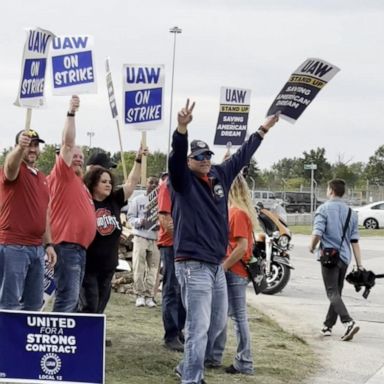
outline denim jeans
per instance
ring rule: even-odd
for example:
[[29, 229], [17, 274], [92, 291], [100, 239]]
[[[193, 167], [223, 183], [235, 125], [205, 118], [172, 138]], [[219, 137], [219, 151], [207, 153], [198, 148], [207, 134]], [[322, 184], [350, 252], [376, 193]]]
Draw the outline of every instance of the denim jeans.
[[333, 268], [321, 267], [323, 280], [326, 291], [327, 296], [330, 302], [330, 305], [324, 323], [325, 326], [332, 328], [335, 324], [339, 315], [341, 322], [348, 322], [352, 320], [344, 303], [342, 299], [342, 291], [345, 277], [348, 267], [343, 261], [339, 260], [337, 265]]
[[172, 246], [169, 247], [160, 247], [160, 253], [163, 266], [162, 304], [162, 312], [163, 324], [165, 332], [164, 337], [164, 342], [169, 342], [179, 337], [179, 336], [184, 328], [186, 313], [181, 299], [180, 286], [175, 274], [174, 250]]
[[[237, 370], [245, 374], [250, 374], [254, 373], [253, 361], [251, 351], [251, 341], [247, 314], [246, 297], [246, 290], [249, 280], [230, 271], [227, 271], [226, 275], [228, 290], [228, 315], [233, 321], [237, 342], [237, 352], [234, 360], [233, 365]], [[216, 340], [216, 342], [212, 349], [211, 356], [207, 356], [207, 358], [211, 364], [216, 365], [221, 364], [226, 342], [226, 334], [227, 330], [226, 328]]]
[[55, 266], [54, 277], [56, 288], [56, 296], [53, 309], [54, 312], [76, 312], [79, 299], [80, 289], [84, 275], [85, 268], [86, 252], [84, 248], [77, 244], [69, 243], [61, 243], [55, 246], [55, 250], [57, 255], [57, 262]]
[[85, 273], [80, 292], [79, 303], [79, 308], [80, 312], [89, 313], [103, 313], [110, 298], [111, 290], [112, 286], [111, 282], [115, 271], [103, 271], [95, 272], [86, 270]]
[[180, 285], [182, 298], [186, 312], [185, 335], [184, 354], [183, 359], [176, 369], [182, 374], [182, 384], [200, 384], [204, 376], [204, 364], [207, 345], [215, 345], [215, 340], [222, 332], [227, 321], [228, 302], [227, 293], [227, 286], [224, 271], [221, 265], [216, 265], [199, 261], [184, 261], [175, 263], [176, 275]]
[[42, 307], [43, 303], [44, 283], [44, 250], [42, 246], [8, 245], [0, 245], [0, 309], [39, 311]]

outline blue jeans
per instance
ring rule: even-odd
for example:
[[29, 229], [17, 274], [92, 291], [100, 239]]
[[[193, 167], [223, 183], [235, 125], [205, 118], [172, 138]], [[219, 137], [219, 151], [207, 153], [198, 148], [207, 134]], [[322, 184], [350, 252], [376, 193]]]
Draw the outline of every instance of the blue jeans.
[[84, 276], [85, 268], [86, 252], [84, 248], [79, 245], [71, 243], [61, 243], [55, 246], [55, 250], [57, 255], [57, 262], [55, 266], [54, 277], [56, 288], [56, 296], [53, 311], [56, 312], [76, 312], [79, 299], [80, 290]]
[[164, 337], [164, 342], [169, 342], [179, 337], [179, 336], [184, 328], [186, 313], [181, 299], [180, 286], [175, 274], [174, 250], [172, 246], [169, 247], [160, 247], [160, 253], [163, 264], [163, 274], [162, 297], [162, 315], [164, 328], [165, 332]]
[[[226, 274], [228, 290], [228, 302], [229, 306], [228, 311], [228, 315], [233, 321], [237, 342], [237, 351], [233, 365], [237, 370], [245, 374], [252, 374], [254, 370], [251, 349], [251, 341], [247, 314], [246, 297], [246, 290], [249, 280], [229, 271]], [[221, 359], [224, 351], [226, 339], [226, 329], [217, 340], [215, 347], [216, 353]]]
[[43, 303], [44, 283], [44, 250], [42, 246], [8, 245], [0, 245], [0, 309], [39, 311], [42, 307]]
[[214, 345], [216, 339], [222, 332], [226, 325], [228, 308], [227, 287], [224, 271], [221, 265], [216, 265], [199, 261], [190, 261], [175, 262], [176, 275], [181, 288], [181, 294], [186, 313], [184, 356], [176, 369], [182, 374], [182, 384], [200, 384], [204, 376], [204, 364], [206, 351], [209, 345]]

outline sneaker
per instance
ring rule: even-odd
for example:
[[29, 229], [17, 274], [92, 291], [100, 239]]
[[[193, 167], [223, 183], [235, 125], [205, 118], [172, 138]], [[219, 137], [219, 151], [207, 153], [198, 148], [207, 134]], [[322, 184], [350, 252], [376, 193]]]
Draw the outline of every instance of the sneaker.
[[225, 368], [225, 372], [229, 374], [238, 374], [242, 373], [238, 370], [232, 365], [229, 365], [231, 366]]
[[205, 368], [212, 369], [217, 369], [222, 367], [221, 363], [217, 362], [207, 361], [204, 364]]
[[320, 330], [320, 332], [324, 337], [329, 336], [333, 335], [332, 334], [332, 328], [325, 326]]
[[144, 297], [140, 296], [138, 296], [136, 300], [136, 307], [144, 307], [145, 305], [145, 301]]
[[149, 307], [149, 308], [153, 308], [157, 306], [153, 299], [154, 298], [148, 297], [150, 298], [146, 298], [145, 301], [145, 305]]
[[178, 338], [177, 338], [167, 341], [166, 340], [164, 344], [165, 348], [166, 348], [170, 350], [180, 352], [184, 352], [184, 345], [180, 342]]
[[360, 329], [358, 325], [352, 319], [352, 321], [345, 323], [344, 324], [346, 328], [346, 330], [344, 334], [341, 338], [342, 341], [348, 341], [352, 340], [354, 336], [359, 330]]

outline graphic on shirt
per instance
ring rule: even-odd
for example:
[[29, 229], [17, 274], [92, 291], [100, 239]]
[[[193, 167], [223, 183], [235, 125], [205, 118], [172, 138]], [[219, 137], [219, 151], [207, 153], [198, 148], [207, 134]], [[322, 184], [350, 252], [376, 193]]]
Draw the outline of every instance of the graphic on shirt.
[[105, 208], [101, 208], [96, 210], [96, 220], [97, 230], [100, 235], [105, 236], [112, 234], [116, 228], [120, 230], [121, 230], [119, 223], [116, 218], [111, 212], [111, 211]]
[[224, 197], [224, 192], [223, 187], [219, 184], [218, 184], [214, 186], [214, 193], [217, 197], [222, 198]]

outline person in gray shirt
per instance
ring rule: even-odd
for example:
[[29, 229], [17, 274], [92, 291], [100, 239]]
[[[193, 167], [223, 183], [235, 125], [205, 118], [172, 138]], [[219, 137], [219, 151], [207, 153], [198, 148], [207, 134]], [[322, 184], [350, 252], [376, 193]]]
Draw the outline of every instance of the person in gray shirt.
[[[331, 336], [333, 327], [339, 317], [345, 327], [345, 331], [341, 339], [344, 341], [352, 340], [353, 336], [359, 331], [359, 326], [350, 316], [342, 298], [342, 291], [345, 277], [347, 270], [352, 258], [351, 247], [355, 257], [358, 268], [362, 268], [360, 247], [358, 242], [359, 238], [357, 213], [351, 211], [347, 205], [342, 199], [345, 192], [345, 182], [341, 179], [333, 179], [328, 184], [327, 195], [329, 200], [320, 206], [315, 213], [311, 243], [309, 249], [312, 254], [315, 250], [316, 246], [320, 243], [319, 253], [321, 254], [322, 250], [329, 249], [337, 250], [339, 255], [334, 257], [338, 257], [336, 264], [332, 267], [322, 264], [321, 268], [323, 280], [326, 291], [330, 304], [321, 333], [324, 336]], [[345, 235], [343, 239], [343, 231], [346, 224]], [[348, 220], [349, 211], [350, 215]]]
[[156, 306], [154, 299], [154, 289], [158, 272], [160, 258], [160, 254], [157, 245], [157, 228], [152, 226], [148, 219], [149, 205], [149, 195], [155, 194], [155, 190], [158, 185], [158, 178], [150, 176], [147, 180], [146, 193], [138, 196], [130, 202], [127, 217], [128, 223], [132, 226], [133, 242], [133, 251], [132, 255], [133, 265], [134, 289], [137, 296], [136, 303], [136, 307], [140, 307], [147, 306], [151, 308]]

